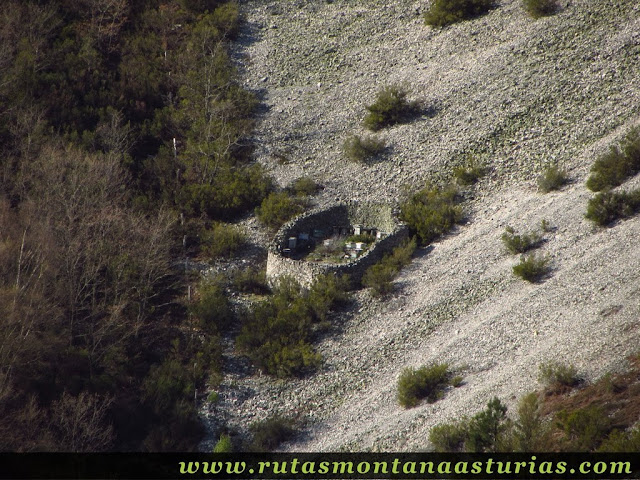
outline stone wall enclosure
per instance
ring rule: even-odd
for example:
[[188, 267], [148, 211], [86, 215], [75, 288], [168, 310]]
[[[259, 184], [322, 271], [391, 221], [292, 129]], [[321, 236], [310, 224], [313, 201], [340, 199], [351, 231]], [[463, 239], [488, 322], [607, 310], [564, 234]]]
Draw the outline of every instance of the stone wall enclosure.
[[[358, 287], [366, 270], [408, 237], [408, 228], [397, 219], [397, 215], [391, 205], [383, 204], [368, 204], [351, 202], [333, 206], [327, 209], [310, 211], [297, 217], [281, 227], [269, 247], [266, 274], [269, 283], [274, 284], [281, 276], [291, 276], [305, 286], [309, 286], [318, 275], [327, 274], [341, 275], [348, 274], [353, 287]], [[321, 242], [332, 235], [360, 233], [360, 231], [372, 231], [377, 233], [378, 239], [357, 258], [343, 263], [320, 263], [308, 261], [291, 254], [290, 239], [307, 239], [311, 242]]]

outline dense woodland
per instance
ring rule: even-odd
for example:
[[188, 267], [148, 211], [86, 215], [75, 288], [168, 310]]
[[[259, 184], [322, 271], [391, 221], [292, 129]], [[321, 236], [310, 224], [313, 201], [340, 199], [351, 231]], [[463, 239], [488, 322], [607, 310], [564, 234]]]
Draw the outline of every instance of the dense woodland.
[[[204, 336], [185, 301], [188, 278], [179, 259], [215, 221], [232, 220], [255, 208], [272, 188], [272, 182], [251, 160], [251, 145], [246, 141], [256, 100], [237, 85], [227, 46], [237, 33], [239, 18], [236, 3], [211, 0], [7, 0], [0, 14], [0, 276], [0, 450], [26, 451], [193, 450], [202, 434], [194, 403], [194, 391], [220, 370], [220, 343], [215, 326]], [[217, 306], [224, 305], [224, 295], [216, 289]]]

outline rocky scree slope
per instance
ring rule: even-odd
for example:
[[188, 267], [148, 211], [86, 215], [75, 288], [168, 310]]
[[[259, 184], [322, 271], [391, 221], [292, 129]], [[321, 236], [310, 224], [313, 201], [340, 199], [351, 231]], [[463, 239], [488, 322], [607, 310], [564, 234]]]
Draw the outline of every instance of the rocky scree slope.
[[[408, 450], [428, 448], [427, 434], [431, 426], [479, 411], [496, 394], [512, 408], [521, 395], [537, 388], [538, 365], [547, 360], [573, 364], [590, 379], [623, 367], [625, 356], [638, 350], [640, 331], [640, 225], [637, 217], [603, 230], [583, 219], [590, 193], [584, 185], [592, 161], [620, 138], [640, 118], [640, 4], [632, 0], [609, 1], [563, 0], [558, 14], [535, 21], [528, 17], [517, 0], [504, 0], [486, 16], [441, 29], [426, 27], [420, 15], [429, 4], [423, 1], [279, 1], [251, 0], [241, 4], [248, 21], [236, 54], [246, 86], [257, 93], [263, 104], [255, 137], [258, 159], [283, 186], [305, 174], [326, 185], [317, 202], [322, 205], [345, 199], [397, 201], [405, 184], [419, 188], [426, 180], [442, 178], [469, 154], [488, 165], [490, 173], [473, 189], [473, 200], [467, 202], [468, 223], [423, 251], [396, 281], [397, 293], [385, 301], [372, 300], [366, 291], [358, 292], [355, 310], [334, 320], [340, 333], [326, 338], [318, 347], [326, 362], [320, 372], [308, 379], [283, 382], [246, 372], [229, 375], [221, 389], [221, 401], [203, 411], [215, 432], [217, 417], [239, 428], [274, 413], [296, 416], [305, 422], [305, 432], [285, 448], [296, 450]], [[349, 133], [363, 134], [361, 120], [380, 87], [403, 83], [426, 108], [424, 116], [379, 132], [391, 149], [383, 159], [367, 165], [349, 163], [342, 153], [342, 142]], [[397, 404], [395, 388], [399, 373], [407, 366], [417, 367], [433, 361], [446, 362], [463, 373], [465, 383], [435, 403], [404, 410]], [[506, 252], [499, 238], [508, 224], [525, 231], [537, 228], [543, 218], [554, 227], [539, 250], [551, 258], [553, 273], [542, 283], [529, 284], [514, 276], [510, 268], [519, 260]], [[535, 179], [549, 161], [566, 169], [573, 181], [559, 192], [538, 194]], [[640, 187], [637, 177], [619, 188]]]

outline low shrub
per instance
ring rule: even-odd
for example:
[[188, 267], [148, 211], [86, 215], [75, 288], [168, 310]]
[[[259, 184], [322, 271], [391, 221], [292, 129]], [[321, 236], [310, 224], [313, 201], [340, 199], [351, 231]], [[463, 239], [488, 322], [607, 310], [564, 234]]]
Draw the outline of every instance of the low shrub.
[[429, 9], [424, 16], [426, 24], [435, 27], [441, 27], [485, 14], [486, 12], [495, 7], [495, 0], [434, 0], [431, 4]]
[[322, 275], [317, 277], [307, 293], [306, 300], [314, 321], [319, 322], [327, 320], [328, 314], [333, 310], [344, 305], [348, 302], [349, 296], [348, 292], [349, 288], [349, 278], [345, 275], [340, 276], [330, 275]]
[[251, 424], [248, 430], [253, 434], [253, 438], [248, 450], [256, 452], [267, 452], [272, 451], [277, 448], [280, 444], [293, 438], [297, 434], [293, 420], [277, 415], [261, 421]]
[[362, 285], [367, 288], [370, 288], [373, 295], [377, 297], [387, 295], [393, 291], [393, 286], [392, 281], [398, 275], [398, 270], [391, 265], [383, 262], [372, 265], [364, 274], [362, 280]]
[[379, 130], [387, 126], [405, 122], [417, 114], [420, 110], [419, 102], [409, 102], [406, 98], [408, 94], [405, 88], [395, 85], [391, 85], [382, 88], [378, 93], [374, 103], [366, 107], [369, 113], [365, 117], [363, 123], [365, 127], [373, 131]]
[[541, 235], [535, 232], [524, 234], [517, 234], [513, 228], [509, 226], [507, 226], [504, 233], [502, 234], [501, 239], [507, 250], [513, 254], [524, 253], [540, 245], [542, 239]]
[[506, 422], [507, 418], [506, 415], [507, 407], [496, 397], [495, 397], [487, 403], [487, 407], [482, 411], [472, 417], [469, 422], [467, 428], [467, 438], [465, 444], [465, 449], [476, 452], [494, 452], [498, 450], [504, 440], [506, 431], [511, 426]]
[[204, 231], [201, 237], [201, 249], [204, 255], [210, 258], [229, 258], [236, 254], [238, 250], [244, 246], [246, 242], [246, 236], [236, 227], [232, 225], [221, 223], [216, 223], [209, 229]]
[[535, 393], [530, 393], [520, 398], [517, 409], [517, 415], [515, 419], [509, 426], [509, 427], [500, 443], [503, 451], [529, 452], [536, 451], [548, 451], [552, 440], [553, 424], [542, 415], [542, 405], [539, 395]]
[[285, 192], [273, 192], [266, 197], [256, 211], [259, 220], [264, 224], [274, 230], [278, 228], [295, 216], [303, 212], [304, 208], [302, 203]]
[[486, 169], [484, 166], [477, 164], [473, 159], [464, 164], [453, 168], [453, 175], [458, 184], [467, 186], [475, 184], [480, 178], [486, 174]]
[[244, 268], [236, 270], [231, 277], [231, 287], [235, 290], [242, 293], [248, 293], [262, 295], [269, 293], [270, 289], [266, 280], [266, 273], [265, 269], [261, 269], [257, 268]]
[[585, 217], [590, 220], [601, 226], [606, 226], [621, 218], [626, 218], [636, 215], [640, 209], [640, 189], [629, 192], [615, 192], [607, 191], [599, 193], [588, 202], [587, 210]]
[[568, 182], [568, 178], [565, 170], [560, 168], [556, 165], [551, 165], [546, 168], [543, 173], [539, 176], [537, 181], [538, 185], [538, 190], [543, 193], [548, 193], [555, 190], [558, 190]]
[[592, 405], [587, 407], [578, 409], [570, 412], [563, 410], [559, 412], [556, 417], [559, 425], [565, 433], [565, 440], [568, 444], [571, 451], [591, 451], [597, 448], [602, 441], [611, 430], [611, 420], [601, 406]]
[[356, 135], [351, 135], [346, 138], [343, 144], [343, 151], [347, 159], [356, 162], [363, 163], [382, 153], [386, 147], [385, 141], [372, 136], [365, 136], [361, 137]]
[[522, 255], [519, 263], [513, 267], [513, 273], [519, 277], [529, 282], [537, 282], [543, 278], [550, 270], [548, 257], [534, 254], [530, 254], [526, 255]]
[[398, 381], [397, 390], [397, 398], [401, 406], [408, 408], [417, 406], [421, 400], [425, 399], [431, 403], [441, 398], [444, 388], [448, 385], [451, 375], [449, 371], [448, 364], [434, 364], [429, 366], [425, 366], [418, 369], [406, 368], [402, 372]]
[[375, 236], [371, 234], [363, 233], [365, 234], [353, 235], [350, 236], [345, 239], [346, 242], [353, 242], [372, 243], [376, 240]]
[[395, 248], [391, 254], [386, 256], [379, 262], [370, 267], [363, 276], [362, 281], [362, 285], [367, 288], [371, 288], [373, 296], [382, 296], [392, 292], [393, 288], [392, 281], [398, 274], [403, 267], [410, 263], [412, 255], [416, 247], [416, 241], [413, 237], [412, 239]]
[[551, 15], [557, 11], [558, 7], [556, 0], [523, 0], [523, 6], [530, 16], [536, 19], [545, 16]]
[[498, 398], [494, 398], [487, 403], [487, 407], [469, 419], [463, 418], [453, 423], [439, 425], [432, 428], [429, 435], [429, 439], [436, 451], [441, 452], [470, 451], [475, 452], [489, 452], [501, 450], [511, 433], [512, 424], [507, 421], [506, 413], [507, 409]]
[[220, 436], [218, 441], [215, 445], [212, 451], [214, 453], [233, 453], [233, 444], [230, 436], [225, 434]]
[[291, 193], [296, 196], [311, 196], [317, 193], [320, 189], [320, 185], [315, 182], [314, 180], [309, 177], [300, 177], [293, 182], [288, 188]]
[[346, 277], [320, 276], [306, 292], [295, 280], [288, 277], [281, 278], [270, 297], [254, 306], [247, 316], [247, 320], [236, 340], [237, 348], [249, 357], [253, 364], [269, 375], [280, 377], [300, 377], [314, 370], [320, 365], [322, 358], [312, 347], [314, 329], [320, 322], [325, 321], [329, 312], [347, 300], [347, 281]]
[[606, 190], [620, 185], [627, 179], [640, 172], [640, 128], [634, 128], [624, 137], [619, 147], [617, 146], [612, 146], [607, 154], [605, 154], [596, 160], [591, 169], [591, 174], [586, 184], [589, 189], [595, 192]]
[[614, 430], [601, 444], [597, 450], [601, 452], [640, 452], [640, 426], [639, 426], [629, 431], [625, 432], [618, 430]]
[[189, 307], [189, 312], [198, 319], [200, 327], [205, 331], [209, 333], [215, 333], [224, 331], [230, 327], [235, 317], [229, 301], [222, 285], [219, 282], [215, 281], [203, 282], [199, 288], [196, 299]]
[[577, 370], [573, 365], [568, 365], [556, 362], [547, 362], [539, 365], [539, 379], [548, 389], [557, 390], [566, 387], [572, 388], [582, 383], [583, 379], [578, 375]]
[[449, 231], [456, 224], [462, 221], [463, 217], [462, 210], [458, 203], [457, 189], [452, 186], [445, 188], [428, 185], [425, 188], [413, 195], [401, 205], [401, 218], [417, 236], [421, 244], [428, 244]]
[[465, 421], [463, 420], [459, 422], [437, 425], [432, 428], [429, 433], [429, 440], [433, 446], [436, 452], [458, 452], [463, 450], [467, 435], [467, 431]]

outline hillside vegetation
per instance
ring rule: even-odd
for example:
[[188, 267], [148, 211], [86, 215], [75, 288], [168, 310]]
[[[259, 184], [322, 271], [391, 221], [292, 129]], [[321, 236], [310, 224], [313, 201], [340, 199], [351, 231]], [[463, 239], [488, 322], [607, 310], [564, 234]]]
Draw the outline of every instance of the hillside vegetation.
[[[77, 451], [116, 450], [187, 450], [195, 448], [203, 431], [193, 400], [206, 381], [215, 382], [221, 371], [220, 327], [229, 314], [223, 289], [202, 291], [213, 310], [197, 309], [190, 315], [185, 298], [189, 283], [196, 280], [181, 268], [186, 256], [195, 254], [213, 221], [231, 220], [254, 209], [272, 188], [272, 180], [249, 159], [250, 145], [247, 140], [256, 99], [238, 85], [227, 47], [239, 30], [237, 3], [220, 1], [12, 1], [4, 2], [0, 25], [0, 153], [2, 157], [0, 195], [0, 449]], [[228, 255], [231, 247], [209, 244], [209, 253]], [[199, 321], [203, 334], [195, 334]], [[223, 230], [215, 223], [214, 235]]]
[[[432, 447], [427, 439], [433, 426], [479, 415], [496, 396], [493, 412], [515, 419], [518, 399], [537, 389], [539, 364], [556, 361], [574, 364], [588, 382], [625, 365], [625, 358], [636, 351], [639, 339], [637, 293], [640, 252], [636, 240], [640, 231], [631, 208], [623, 208], [624, 216], [601, 227], [584, 217], [592, 194], [584, 184], [595, 161], [623, 140], [640, 118], [637, 76], [640, 59], [640, 8], [635, 1], [558, 1], [540, 14], [531, 11], [536, 2], [502, 0], [462, 21], [436, 28], [425, 24], [426, 4], [409, 0], [392, 2], [336, 0], [329, 2], [254, 0], [242, 5], [248, 19], [235, 52], [245, 81], [262, 103], [255, 134], [257, 159], [281, 186], [301, 176], [310, 177], [325, 187], [315, 198], [321, 206], [348, 199], [400, 202], [413, 198], [428, 183], [444, 190], [455, 180], [460, 211], [420, 249], [378, 301], [368, 289], [354, 294], [354, 307], [331, 318], [335, 331], [315, 344], [323, 360], [313, 375], [284, 383], [239, 370], [229, 374], [220, 385], [221, 401], [202, 410], [217, 441], [217, 415], [227, 415], [229, 430], [240, 436], [246, 424], [275, 416], [295, 417], [299, 434], [278, 447], [294, 450], [419, 450]], [[445, 386], [442, 397], [405, 410], [398, 402], [397, 384], [404, 372], [445, 363], [463, 379], [456, 388]], [[409, 116], [377, 125], [375, 138], [385, 151], [356, 162], [347, 160], [344, 147], [371, 135], [362, 122], [370, 112], [393, 112], [400, 96], [389, 95], [381, 108], [373, 107], [389, 86], [402, 86], [407, 104], [421, 106]], [[536, 234], [544, 224], [539, 243], [533, 236], [526, 254], [544, 263], [527, 282], [518, 277], [520, 254], [511, 254], [500, 239], [508, 226], [519, 236]], [[466, 183], [461, 166], [481, 165], [483, 174]], [[630, 191], [639, 186], [635, 173], [611, 192]]]

